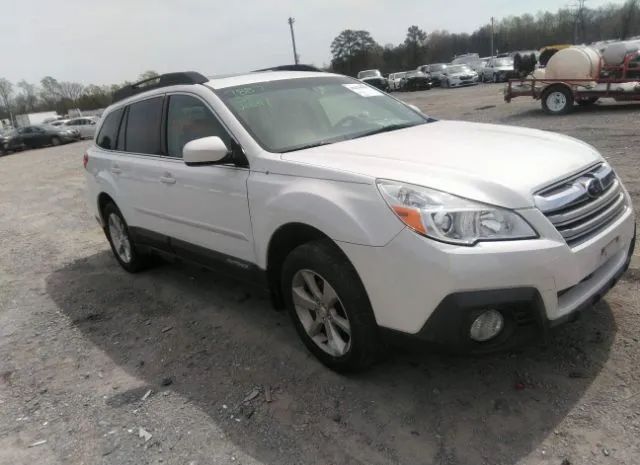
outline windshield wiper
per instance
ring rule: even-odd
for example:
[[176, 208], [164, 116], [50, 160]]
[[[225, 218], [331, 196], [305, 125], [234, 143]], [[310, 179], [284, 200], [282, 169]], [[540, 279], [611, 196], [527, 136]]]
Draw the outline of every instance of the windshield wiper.
[[403, 129], [419, 125], [424, 123], [405, 123], [401, 124], [394, 124], [374, 129], [358, 135], [353, 139], [366, 137], [387, 132], [391, 132], [397, 130]]
[[280, 153], [286, 153], [313, 148], [326, 145], [332, 144], [339, 141], [344, 140], [341, 138], [334, 138], [330, 139], [327, 139], [316, 142], [298, 146], [285, 150], [280, 151]]

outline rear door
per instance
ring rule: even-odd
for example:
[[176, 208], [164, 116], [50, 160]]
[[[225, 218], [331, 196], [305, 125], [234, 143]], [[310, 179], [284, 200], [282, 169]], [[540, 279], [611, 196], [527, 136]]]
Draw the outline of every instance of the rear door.
[[168, 221], [168, 233], [172, 238], [172, 246], [179, 254], [198, 260], [221, 261], [242, 268], [255, 261], [251, 223], [249, 213], [247, 191], [248, 168], [232, 165], [186, 166], [182, 160], [183, 147], [189, 141], [208, 136], [218, 136], [224, 141], [228, 148], [232, 148], [232, 137], [206, 102], [194, 94], [184, 93], [175, 93], [168, 96], [166, 108], [166, 149], [168, 160], [163, 160], [164, 216]]
[[137, 240], [159, 248], [168, 247], [167, 237], [170, 233], [169, 222], [166, 216], [166, 178], [167, 166], [172, 160], [167, 161], [163, 154], [161, 142], [161, 130], [164, 95], [148, 98], [128, 105], [124, 114], [119, 136], [117, 150], [123, 155], [115, 162], [114, 167], [119, 174], [120, 184], [131, 212], [131, 220], [127, 219]]

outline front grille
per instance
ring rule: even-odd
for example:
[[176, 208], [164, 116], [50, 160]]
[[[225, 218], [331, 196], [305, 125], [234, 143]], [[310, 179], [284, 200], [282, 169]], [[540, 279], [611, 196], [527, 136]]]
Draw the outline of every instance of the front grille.
[[537, 206], [551, 222], [570, 246], [578, 245], [593, 236], [623, 214], [627, 207], [627, 201], [621, 185], [612, 168], [604, 163], [579, 175], [547, 188], [535, 195], [535, 202]]

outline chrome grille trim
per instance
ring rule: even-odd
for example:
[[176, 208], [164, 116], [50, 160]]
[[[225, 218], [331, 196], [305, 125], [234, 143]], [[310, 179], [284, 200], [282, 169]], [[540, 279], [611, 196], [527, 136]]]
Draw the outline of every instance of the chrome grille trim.
[[621, 192], [620, 185], [617, 179], [616, 179], [611, 187], [599, 198], [595, 199], [591, 202], [587, 202], [572, 209], [567, 209], [546, 215], [551, 221], [551, 222], [558, 227], [574, 221], [576, 221], [588, 216], [598, 209], [609, 203], [617, 197]]
[[621, 192], [615, 201], [612, 204], [601, 211], [591, 218], [584, 222], [579, 221], [564, 227], [557, 227], [558, 230], [567, 242], [576, 240], [583, 236], [588, 234], [593, 231], [598, 229], [602, 226], [607, 224], [625, 209], [625, 201], [624, 196]]
[[551, 222], [569, 245], [573, 246], [587, 239], [609, 224], [622, 214], [627, 209], [627, 200], [620, 182], [617, 178], [612, 168], [606, 164], [601, 164], [582, 173], [547, 188], [534, 195], [535, 204]]

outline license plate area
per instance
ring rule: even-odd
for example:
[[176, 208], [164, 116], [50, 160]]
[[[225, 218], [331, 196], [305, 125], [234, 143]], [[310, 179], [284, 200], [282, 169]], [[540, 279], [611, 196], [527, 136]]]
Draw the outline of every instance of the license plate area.
[[601, 248], [599, 261], [599, 265], [601, 265], [616, 254], [622, 247], [622, 242], [620, 236], [616, 236], [615, 238], [611, 240], [608, 244]]

